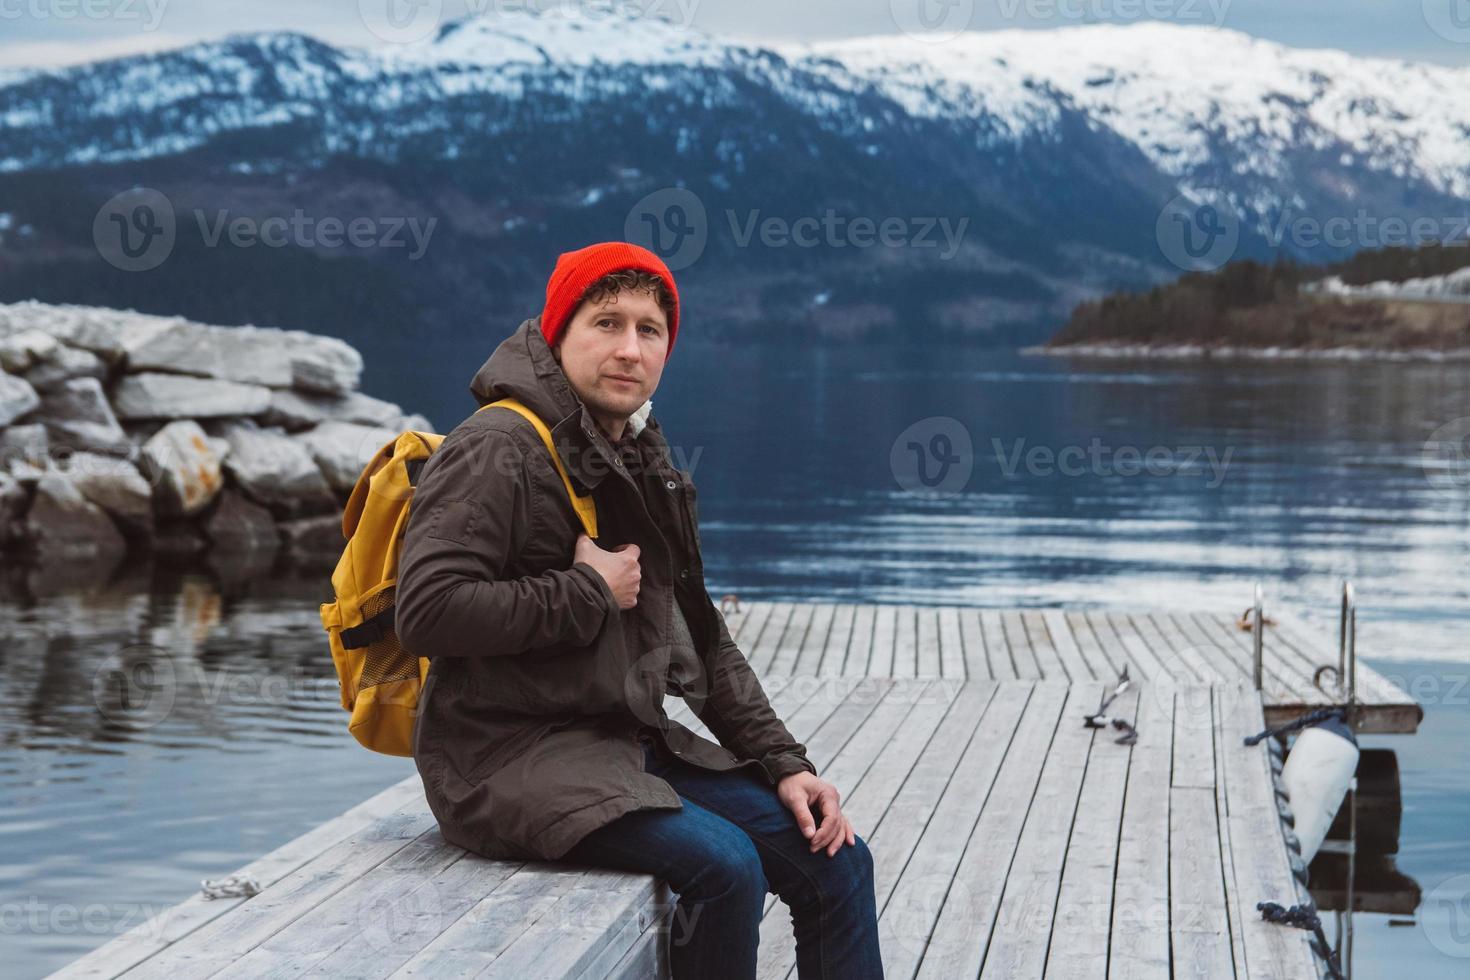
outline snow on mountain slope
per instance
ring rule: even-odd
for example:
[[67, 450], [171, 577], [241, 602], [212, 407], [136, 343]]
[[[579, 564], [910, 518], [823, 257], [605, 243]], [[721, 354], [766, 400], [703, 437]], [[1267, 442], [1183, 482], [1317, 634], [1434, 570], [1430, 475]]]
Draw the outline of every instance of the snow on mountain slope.
[[1344, 148], [1340, 163], [1424, 180], [1441, 192], [1470, 199], [1470, 70], [1352, 56], [1340, 51], [1294, 49], [1228, 29], [1143, 22], [1130, 25], [1088, 25], [1049, 30], [974, 31], [940, 43], [903, 36], [880, 36], [781, 49], [796, 61], [825, 58], [874, 83], [917, 115], [958, 115], [975, 106], [1011, 117], [1018, 128], [1045, 125], [1047, 93], [1053, 91], [1137, 145], [1161, 170], [1197, 187], [1218, 170], [1221, 150], [1238, 149], [1230, 168], [1267, 178], [1287, 176], [1286, 156], [1294, 150]]
[[[570, 103], [697, 93], [704, 112], [717, 107], [742, 115], [754, 91], [780, 100], [826, 131], [854, 139], [878, 126], [905, 132], [905, 117], [943, 126], [962, 145], [987, 148], [1077, 138], [1076, 121], [1130, 143], [1191, 198], [1225, 198], [1261, 225], [1287, 209], [1335, 214], [1359, 201], [1383, 214], [1424, 193], [1470, 201], [1470, 70], [1355, 57], [1338, 51], [1293, 49], [1230, 30], [1149, 22], [963, 34], [938, 43], [903, 35], [767, 47], [724, 39], [614, 6], [542, 11], [517, 9], [446, 23], [435, 36], [416, 43], [346, 50], [291, 32], [246, 34], [166, 52], [59, 70], [0, 73], [0, 172], [167, 156], [196, 149], [225, 134], [303, 123], [324, 152], [369, 155], [434, 131], [450, 157], [457, 151], [456, 98], [481, 94], [504, 100], [551, 94]], [[490, 112], [479, 135], [493, 134], [506, 114]]]

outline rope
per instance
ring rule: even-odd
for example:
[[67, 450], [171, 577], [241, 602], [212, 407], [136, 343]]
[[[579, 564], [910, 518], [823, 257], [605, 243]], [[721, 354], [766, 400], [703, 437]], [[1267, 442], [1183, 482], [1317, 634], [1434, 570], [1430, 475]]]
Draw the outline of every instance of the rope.
[[211, 899], [233, 897], [250, 897], [261, 892], [261, 885], [249, 874], [235, 874], [222, 879], [205, 879], [201, 881], [201, 888], [205, 899]]
[[1313, 711], [1277, 728], [1269, 728], [1255, 735], [1244, 738], [1244, 745], [1248, 747], [1253, 746], [1270, 737], [1287, 734], [1311, 726], [1335, 716], [1346, 720], [1345, 709], [1339, 705]]
[[1314, 937], [1311, 944], [1315, 952], [1326, 964], [1331, 980], [1344, 980], [1337, 957], [1328, 944], [1320, 918], [1315, 909], [1310, 906], [1293, 906], [1289, 909], [1273, 902], [1258, 902], [1257, 907], [1265, 921], [1289, 926], [1312, 932]]

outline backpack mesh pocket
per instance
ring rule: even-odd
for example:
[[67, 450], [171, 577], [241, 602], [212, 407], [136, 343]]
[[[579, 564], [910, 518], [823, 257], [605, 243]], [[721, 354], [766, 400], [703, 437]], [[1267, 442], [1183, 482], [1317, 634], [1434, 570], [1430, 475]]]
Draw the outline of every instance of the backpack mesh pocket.
[[[377, 686], [389, 682], [419, 678], [419, 658], [402, 649], [395, 630], [390, 628], [384, 631], [382, 637], [365, 648], [363, 665], [359, 680], [359, 690]], [[395, 602], [395, 589], [391, 587], [369, 597], [363, 604], [362, 610], [364, 621], [377, 616], [392, 608]]]

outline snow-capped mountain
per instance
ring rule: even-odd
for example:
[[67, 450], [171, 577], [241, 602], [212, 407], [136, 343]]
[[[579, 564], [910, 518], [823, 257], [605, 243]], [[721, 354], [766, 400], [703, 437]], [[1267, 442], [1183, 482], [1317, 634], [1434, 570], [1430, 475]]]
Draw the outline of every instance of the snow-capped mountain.
[[1298, 159], [1327, 153], [1336, 173], [1315, 175], [1316, 180], [1350, 179], [1359, 170], [1387, 174], [1465, 200], [1470, 194], [1470, 71], [1349, 55], [1337, 50], [1297, 50], [1228, 29], [1145, 22], [1128, 25], [1088, 25], [1047, 31], [1017, 30], [965, 34], [941, 44], [900, 36], [830, 42], [788, 51], [803, 61], [826, 57], [833, 77], [855, 75], [873, 83], [916, 115], [950, 117], [981, 111], [1013, 121], [1016, 133], [1050, 127], [1056, 106], [1063, 99], [1126, 138], [1184, 189], [1205, 195], [1219, 187], [1224, 174], [1243, 179], [1259, 190], [1240, 203], [1261, 210], [1293, 202], [1297, 184], [1315, 179], [1295, 166]]
[[[1081, 298], [1170, 279], [1182, 268], [1161, 246], [1156, 225], [1172, 199], [1214, 202], [1239, 222], [1238, 257], [1285, 251], [1327, 259], [1382, 242], [1306, 243], [1278, 233], [1283, 221], [1371, 215], [1379, 219], [1464, 214], [1470, 193], [1470, 72], [1283, 47], [1217, 28], [1147, 24], [965, 34], [943, 43], [901, 35], [803, 45], [763, 45], [720, 38], [616, 7], [565, 6], [544, 14], [524, 9], [451, 22], [417, 43], [343, 49], [297, 33], [259, 33], [71, 68], [0, 73], [0, 209], [31, 234], [0, 239], [0, 297], [133, 305], [219, 322], [284, 322], [302, 316], [300, 293], [326, 267], [397, 311], [450, 330], [490, 305], [530, 303], [550, 257], [573, 243], [632, 235], [635, 204], [669, 187], [691, 192], [703, 210], [701, 257], [680, 274], [680, 286], [711, 298], [732, 330], [870, 334], [913, 327], [1031, 338], [1050, 331]], [[383, 251], [325, 255], [308, 247], [240, 255], [199, 244], [184, 221], [170, 267], [189, 276], [122, 276], [96, 262], [92, 222], [101, 203], [134, 184], [165, 192], [176, 212], [391, 214], [441, 218], [430, 261], [408, 270], [386, 264]], [[846, 219], [965, 222], [954, 248], [791, 245], [748, 233], [767, 217], [790, 223], [831, 213]], [[239, 286], [244, 258], [272, 272]]]

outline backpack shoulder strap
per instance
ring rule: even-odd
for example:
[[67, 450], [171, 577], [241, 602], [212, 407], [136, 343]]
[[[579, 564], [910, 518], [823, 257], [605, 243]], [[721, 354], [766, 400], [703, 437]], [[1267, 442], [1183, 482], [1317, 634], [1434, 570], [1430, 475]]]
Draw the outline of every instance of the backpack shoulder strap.
[[575, 493], [568, 474], [554, 446], [550, 431], [537, 414], [515, 398], [505, 398], [482, 406], [480, 410], [495, 407], [502, 407], [516, 412], [532, 423], [551, 457], [553, 463], [562, 480], [569, 498], [589, 537], [595, 540], [598, 536], [596, 508], [591, 494], [579, 495]]

